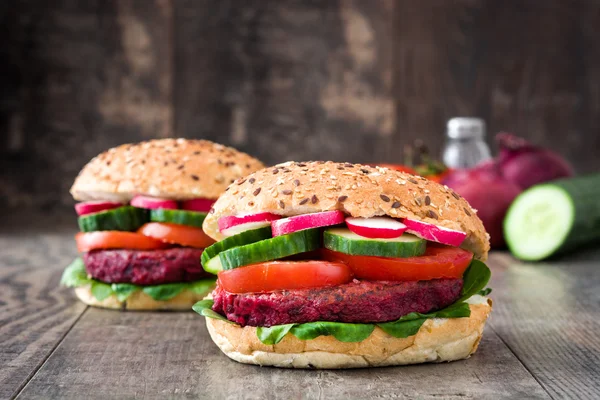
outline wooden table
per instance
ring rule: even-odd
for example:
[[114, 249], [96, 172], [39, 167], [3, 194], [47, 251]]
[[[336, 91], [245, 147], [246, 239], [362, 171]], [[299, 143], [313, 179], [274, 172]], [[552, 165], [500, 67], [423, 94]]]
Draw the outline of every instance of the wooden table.
[[600, 264], [600, 251], [587, 251], [553, 263], [521, 264], [505, 253], [493, 253], [488, 263], [492, 270], [494, 309], [478, 352], [468, 360], [451, 363], [375, 369], [310, 371], [267, 368], [239, 364], [222, 355], [207, 334], [203, 318], [192, 312], [173, 313], [123, 312], [89, 308], [77, 301], [71, 290], [58, 287], [61, 271], [76, 255], [72, 236], [76, 230], [74, 218], [5, 216], [0, 231], [0, 398], [36, 399], [125, 398], [239, 398], [262, 399], [447, 398], [455, 399], [476, 398], [600, 398]]

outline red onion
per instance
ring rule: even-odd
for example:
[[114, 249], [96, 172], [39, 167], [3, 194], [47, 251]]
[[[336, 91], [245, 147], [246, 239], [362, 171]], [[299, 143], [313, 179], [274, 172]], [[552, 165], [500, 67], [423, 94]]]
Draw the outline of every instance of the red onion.
[[505, 246], [502, 230], [504, 216], [509, 206], [521, 190], [517, 185], [505, 179], [500, 175], [498, 165], [493, 161], [487, 161], [472, 169], [455, 171], [442, 182], [450, 187], [460, 194], [470, 203], [472, 207], [478, 210], [478, 214], [491, 238], [491, 247], [496, 248], [501, 248]]
[[548, 149], [541, 148], [533, 145], [521, 138], [508, 133], [500, 133], [495, 137], [500, 147], [500, 154], [498, 158], [499, 167], [503, 177], [509, 181], [514, 183], [524, 190], [536, 184], [574, 175], [573, 168], [564, 158]]

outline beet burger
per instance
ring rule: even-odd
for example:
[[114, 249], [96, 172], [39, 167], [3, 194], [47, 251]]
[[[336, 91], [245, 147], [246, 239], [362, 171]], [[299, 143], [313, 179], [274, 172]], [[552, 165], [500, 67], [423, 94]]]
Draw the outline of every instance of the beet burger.
[[80, 256], [64, 272], [62, 280], [63, 285], [75, 288], [76, 295], [86, 304], [108, 308], [139, 310], [171, 310], [188, 309], [214, 287], [214, 277], [203, 270], [199, 260], [204, 249], [215, 242], [202, 231], [202, 223], [215, 200], [235, 179], [263, 167], [260, 162], [246, 154], [205, 140], [163, 139], [119, 146], [109, 150], [92, 159], [79, 174], [71, 189], [72, 196], [80, 202], [75, 205], [80, 231], [75, 237]]
[[218, 274], [217, 286], [211, 297], [194, 305], [194, 310], [204, 316], [212, 339], [226, 355], [239, 362], [282, 367], [307, 368], [345, 368], [450, 361], [469, 357], [477, 349], [491, 305], [485, 289], [491, 273], [484, 263], [489, 249], [489, 237], [476, 213], [464, 199], [446, 187], [419, 177], [385, 168], [334, 162], [289, 162], [258, 171], [234, 182], [215, 204], [203, 224], [204, 231], [218, 242], [206, 249], [201, 258], [206, 271]]

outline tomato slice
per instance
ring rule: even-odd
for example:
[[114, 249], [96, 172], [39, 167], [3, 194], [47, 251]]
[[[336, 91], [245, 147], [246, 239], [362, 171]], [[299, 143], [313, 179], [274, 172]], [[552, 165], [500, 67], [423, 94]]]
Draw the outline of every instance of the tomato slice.
[[309, 288], [340, 285], [352, 281], [352, 273], [349, 267], [341, 262], [316, 261], [275, 261], [256, 264], [219, 272], [218, 277], [220, 286], [227, 292], [234, 293], [268, 292], [279, 290], [304, 289]]
[[153, 250], [168, 247], [168, 245], [162, 242], [133, 232], [115, 231], [96, 231], [94, 232], [81, 232], [75, 235], [77, 247], [80, 252], [86, 252], [98, 249], [122, 249], [145, 250]]
[[143, 225], [138, 231], [139, 234], [159, 240], [163, 242], [197, 248], [205, 248], [213, 244], [215, 241], [205, 234], [202, 229], [189, 226], [169, 223], [150, 222]]
[[469, 252], [459, 248], [432, 244], [428, 243], [427, 249], [424, 255], [416, 257], [400, 258], [390, 258], [367, 256], [354, 256], [326, 249], [322, 249], [322, 258], [329, 261], [342, 262], [349, 266], [356, 278], [368, 280], [409, 281], [427, 280], [445, 278], [460, 278], [471, 262], [473, 255]]

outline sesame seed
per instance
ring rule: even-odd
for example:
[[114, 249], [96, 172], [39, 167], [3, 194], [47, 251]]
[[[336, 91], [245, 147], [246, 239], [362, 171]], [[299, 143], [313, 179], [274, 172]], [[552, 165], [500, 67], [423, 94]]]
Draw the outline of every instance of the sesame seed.
[[299, 202], [299, 205], [303, 205], [307, 203], [309, 200], [309, 198], [304, 198], [303, 200]]
[[310, 178], [309, 182], [310, 181], [312, 183], [314, 183], [318, 181], [318, 179], [316, 178]]
[[279, 171], [279, 169], [275, 168], [272, 172], [273, 174], [277, 174]]
[[256, 189], [253, 193], [254, 196], [256, 196], [261, 192], [261, 188], [260, 187]]
[[451, 193], [454, 198], [458, 200], [460, 199], [460, 197], [456, 192], [452, 191]]
[[396, 201], [392, 204], [392, 208], [395, 209], [400, 207], [401, 205], [402, 204], [398, 201]]
[[250, 184], [252, 184], [257, 180], [253, 177], [248, 180]]
[[425, 196], [425, 205], [427, 206], [431, 204], [431, 200], [429, 196]]
[[330, 175], [330, 179], [332, 180], [336, 180], [338, 178], [334, 175]]
[[381, 200], [383, 200], [385, 202], [389, 202], [390, 200], [391, 199], [387, 196], [383, 194], [380, 195]]
[[471, 216], [471, 214], [465, 207], [464, 209], [465, 213], [467, 216]]
[[410, 182], [414, 184], [418, 184], [418, 182], [414, 179], [410, 178], [406, 179]]
[[200, 178], [196, 175], [191, 175], [191, 177], [194, 181], [198, 181], [199, 179]]
[[243, 184], [246, 180], [247, 179], [242, 179], [240, 180], [239, 180], [237, 184], [239, 185]]
[[278, 203], [279, 207], [283, 209], [285, 209], [285, 203], [281, 200], [279, 200]]
[[436, 213], [431, 210], [428, 210], [426, 214], [429, 217], [434, 219], [438, 219], [438, 217]]
[[183, 170], [184, 169], [184, 165], [182, 164], [183, 165], [179, 165], [177, 169], [179, 170]]
[[341, 202], [341, 203], [347, 200], [348, 196], [344, 195], [340, 196], [339, 196], [337, 200], [339, 201], [337, 202]]
[[318, 201], [318, 199], [316, 195], [313, 195], [311, 198], [311, 202], [312, 204], [316, 204]]
[[292, 194], [292, 190], [286, 189], [280, 192], [284, 195], [290, 195]]
[[300, 181], [297, 179], [296, 178], [293, 182], [293, 183], [295, 186], [299, 186], [300, 185]]
[[254, 206], [254, 202], [253, 201], [249, 201], [251, 202], [248, 202], [248, 206], [253, 207]]

